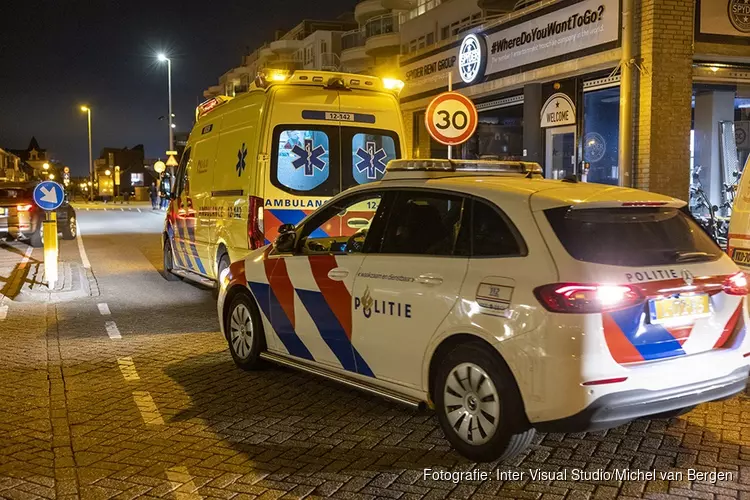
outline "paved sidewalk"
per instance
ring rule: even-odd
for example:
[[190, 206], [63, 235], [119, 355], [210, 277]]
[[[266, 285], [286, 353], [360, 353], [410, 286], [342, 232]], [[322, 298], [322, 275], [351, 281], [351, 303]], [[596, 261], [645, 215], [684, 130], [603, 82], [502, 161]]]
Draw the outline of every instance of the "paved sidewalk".
[[[141, 212], [152, 211], [151, 202], [135, 201], [128, 203], [115, 203], [111, 202], [107, 203], [99, 202], [80, 202], [74, 201], [70, 203], [76, 210], [80, 211], [84, 210], [89, 211], [95, 210], [110, 211], [137, 211]], [[153, 211], [158, 213], [158, 210]]]

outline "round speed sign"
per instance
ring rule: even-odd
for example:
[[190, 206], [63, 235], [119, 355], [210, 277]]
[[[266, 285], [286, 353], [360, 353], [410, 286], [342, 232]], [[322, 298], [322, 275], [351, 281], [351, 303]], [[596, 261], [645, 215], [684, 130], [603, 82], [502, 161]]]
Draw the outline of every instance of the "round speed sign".
[[462, 94], [455, 92], [445, 92], [434, 98], [428, 106], [425, 115], [425, 121], [428, 132], [437, 141], [442, 144], [452, 146], [464, 143], [471, 137], [477, 128], [478, 116], [476, 108], [471, 100]]

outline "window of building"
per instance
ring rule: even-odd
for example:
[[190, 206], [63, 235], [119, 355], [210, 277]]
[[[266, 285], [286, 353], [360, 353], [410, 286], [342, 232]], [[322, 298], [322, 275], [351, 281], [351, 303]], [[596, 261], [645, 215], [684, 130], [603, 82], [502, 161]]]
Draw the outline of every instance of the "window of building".
[[426, 35], [426, 45], [429, 46], [433, 45], [435, 42], [435, 37], [434, 33], [431, 32]]
[[443, 26], [441, 29], [441, 40], [445, 40], [449, 38], [450, 36], [450, 26]]
[[459, 32], [459, 23], [458, 21], [453, 23], [450, 26], [451, 34], [452, 36], [456, 36]]
[[523, 160], [523, 105], [514, 105], [492, 110], [479, 112], [479, 122], [475, 133], [460, 149], [460, 154], [463, 159], [486, 159], [509, 160]]
[[424, 48], [425, 48], [426, 44], [426, 38], [427, 37], [423, 36], [418, 39], [417, 47], [419, 51], [420, 50]]
[[143, 173], [131, 173], [131, 186], [138, 186], [140, 187], [144, 186], [144, 182], [145, 182]]
[[584, 92], [583, 101], [584, 105], [583, 114], [583, 136], [582, 140], [583, 156], [583, 161], [589, 163], [589, 171], [586, 180], [590, 182], [617, 185], [619, 180], [618, 163], [619, 116], [620, 86]]
[[320, 44], [320, 48], [321, 54], [324, 54], [328, 52], [327, 49], [327, 44], [325, 40], [322, 40]]
[[410, 42], [409, 51], [411, 53], [416, 52], [417, 50], [417, 40], [413, 40]]

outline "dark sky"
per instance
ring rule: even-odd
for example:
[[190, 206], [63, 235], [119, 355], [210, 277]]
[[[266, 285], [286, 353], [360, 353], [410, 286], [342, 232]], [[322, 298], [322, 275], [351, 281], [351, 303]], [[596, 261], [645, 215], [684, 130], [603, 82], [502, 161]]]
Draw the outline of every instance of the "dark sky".
[[272, 38], [275, 29], [289, 29], [304, 18], [333, 19], [342, 13], [353, 10], [356, 0], [227, 0], [222, 2], [161, 0], [85, 0], [0, 0], [0, 138], [0, 148], [25, 149], [32, 135], [58, 160], [70, 166], [74, 175], [85, 175], [88, 170], [87, 130], [85, 115], [78, 109], [83, 102], [92, 106], [93, 151], [95, 159], [102, 147], [129, 147], [143, 143], [148, 157], [163, 156], [168, 144], [168, 130], [166, 122], [157, 118], [167, 115], [167, 67], [156, 62], [155, 54], [164, 49], [171, 55], [173, 102], [177, 130], [189, 131], [198, 99], [203, 100], [202, 91], [217, 82], [222, 73], [239, 65], [247, 46], [251, 49]]

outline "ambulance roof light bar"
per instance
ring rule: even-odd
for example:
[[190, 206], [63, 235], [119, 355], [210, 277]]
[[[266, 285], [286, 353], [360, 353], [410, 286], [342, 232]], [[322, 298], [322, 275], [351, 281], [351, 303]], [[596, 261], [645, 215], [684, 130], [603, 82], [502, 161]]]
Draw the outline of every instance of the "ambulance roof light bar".
[[517, 161], [475, 160], [420, 159], [407, 160], [391, 160], [387, 166], [386, 173], [399, 173], [401, 178], [408, 173], [423, 174], [436, 173], [471, 174], [513, 174], [531, 177], [536, 175], [541, 176], [543, 172], [541, 167], [538, 163]]
[[360, 89], [393, 92], [397, 95], [402, 91], [404, 84], [401, 80], [389, 78], [380, 78], [371, 76], [328, 71], [306, 70], [285, 70], [266, 68], [258, 73], [253, 83], [257, 89], [266, 89], [275, 84], [283, 83], [288, 84], [313, 85], [336, 89]]
[[220, 95], [209, 99], [200, 104], [196, 109], [196, 121], [198, 120], [212, 111], [217, 107], [226, 102], [230, 101], [233, 97], [222, 95]]

